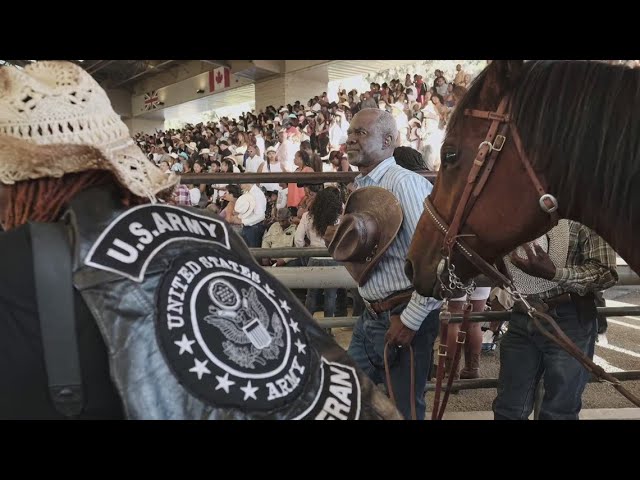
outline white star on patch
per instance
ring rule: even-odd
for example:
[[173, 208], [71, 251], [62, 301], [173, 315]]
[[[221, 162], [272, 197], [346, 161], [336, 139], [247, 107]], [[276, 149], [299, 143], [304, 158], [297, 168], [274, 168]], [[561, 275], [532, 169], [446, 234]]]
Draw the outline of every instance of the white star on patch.
[[229, 373], [227, 373], [223, 376], [216, 376], [217, 381], [218, 379], [218, 384], [214, 390], [223, 389], [228, 395], [229, 391], [229, 387], [235, 384], [235, 382], [231, 380], [229, 380]]
[[252, 398], [257, 400], [257, 396], [256, 398], [255, 393], [257, 391], [259, 387], [252, 387], [251, 383], [249, 380], [247, 384], [245, 387], [240, 387], [240, 391], [241, 389], [245, 394], [244, 398], [245, 402], [248, 398]]
[[297, 346], [298, 352], [299, 353], [305, 353], [306, 345], [302, 344], [302, 343], [299, 338], [295, 343], [296, 348]]
[[182, 339], [179, 341], [175, 341], [174, 344], [178, 345], [180, 348], [179, 355], [181, 355], [186, 351], [193, 355], [193, 351], [191, 347], [191, 345], [195, 343], [195, 341], [192, 341], [187, 338], [186, 334], [183, 334]]
[[193, 359], [195, 360], [195, 366], [190, 369], [189, 372], [193, 372], [197, 374], [199, 380], [202, 378], [203, 374], [211, 374], [210, 370], [206, 367], [208, 360], [205, 360], [201, 362], [197, 359]]
[[280, 304], [281, 308], [287, 312], [288, 313], [290, 312], [291, 308], [290, 308], [285, 300], [280, 300]]
[[274, 291], [269, 285], [265, 283], [265, 288], [268, 294], [272, 296], [275, 296], [275, 292]]
[[290, 319], [290, 324], [289, 324], [293, 331], [297, 333], [300, 333], [300, 329], [298, 327], [298, 322], [296, 322], [292, 319]]

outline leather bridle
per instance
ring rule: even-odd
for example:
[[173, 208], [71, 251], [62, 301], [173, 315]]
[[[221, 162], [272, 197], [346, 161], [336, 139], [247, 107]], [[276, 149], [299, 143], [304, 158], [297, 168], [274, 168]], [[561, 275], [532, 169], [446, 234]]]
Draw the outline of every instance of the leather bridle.
[[[506, 144], [508, 132], [512, 137], [520, 159], [536, 190], [540, 194], [539, 202], [540, 208], [551, 216], [552, 226], [558, 223], [558, 203], [555, 197], [548, 193], [532, 167], [523, 149], [517, 129], [511, 120], [509, 113], [505, 113], [508, 103], [508, 97], [503, 97], [496, 112], [466, 109], [463, 115], [492, 121], [484, 141], [480, 143], [477, 153], [467, 178], [467, 182], [450, 225], [438, 214], [429, 196], [424, 201], [425, 210], [444, 235], [443, 245], [441, 251], [443, 258], [438, 268], [438, 273], [443, 289], [443, 297], [451, 296], [452, 292], [451, 284], [460, 288], [451, 260], [451, 253], [455, 247], [482, 273], [505, 287], [513, 287], [512, 281], [485, 260], [460, 238], [467, 235], [459, 233], [468, 218], [487, 181], [493, 170], [497, 159]], [[441, 277], [446, 265], [450, 278], [444, 281]]]

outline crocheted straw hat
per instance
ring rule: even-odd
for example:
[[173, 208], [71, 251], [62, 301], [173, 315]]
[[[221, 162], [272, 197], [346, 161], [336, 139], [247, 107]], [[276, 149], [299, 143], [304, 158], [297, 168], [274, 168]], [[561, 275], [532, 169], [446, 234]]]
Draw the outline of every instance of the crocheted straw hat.
[[176, 185], [180, 177], [165, 174], [148, 159], [132, 139], [127, 127], [113, 109], [105, 92], [89, 74], [73, 63], [61, 61], [44, 61], [31, 64], [22, 70], [6, 66], [0, 68], [0, 182], [6, 184], [45, 177], [60, 177], [65, 174], [97, 169], [111, 171], [123, 185], [136, 195], [155, 201], [158, 193]]

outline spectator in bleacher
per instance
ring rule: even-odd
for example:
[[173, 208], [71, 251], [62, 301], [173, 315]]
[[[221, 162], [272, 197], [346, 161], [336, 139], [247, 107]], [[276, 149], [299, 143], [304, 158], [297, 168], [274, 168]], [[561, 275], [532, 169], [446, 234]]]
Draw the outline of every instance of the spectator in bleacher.
[[455, 84], [451, 83], [447, 85], [447, 94], [444, 98], [444, 103], [446, 107], [451, 109], [451, 108], [455, 107], [456, 102], [453, 93], [454, 85]]
[[235, 211], [236, 202], [242, 195], [242, 190], [240, 186], [236, 184], [226, 185], [223, 191], [224, 191], [222, 198], [224, 203], [224, 207], [219, 214], [226, 222], [230, 224], [237, 233], [241, 234], [242, 226], [242, 222]]
[[421, 127], [421, 123], [417, 118], [413, 118], [409, 120], [408, 133], [408, 137], [409, 145], [407, 146], [419, 152], [422, 148], [423, 131]]
[[329, 123], [326, 119], [326, 114], [320, 111], [316, 115], [316, 140], [318, 143], [318, 152], [322, 158], [327, 154], [327, 150], [329, 145]]
[[265, 194], [267, 201], [265, 212], [265, 218], [263, 222], [265, 230], [269, 229], [272, 224], [276, 221], [277, 204], [279, 193], [279, 191], [269, 191], [261, 187], [261, 188]]
[[300, 143], [300, 150], [306, 152], [310, 158], [312, 167], [315, 172], [323, 172], [323, 163], [321, 157], [316, 153], [312, 150], [310, 141], [306, 140]]
[[[339, 190], [332, 186], [318, 193], [308, 212], [304, 213], [295, 234], [295, 245], [300, 248], [305, 246], [307, 240], [310, 248], [325, 248], [323, 237], [329, 226], [335, 226], [338, 222], [343, 210], [343, 205]], [[324, 318], [335, 317], [336, 307], [336, 301], [338, 289], [308, 289], [305, 306], [313, 316], [319, 303], [319, 297], [324, 291]], [[329, 257], [311, 257], [308, 262], [308, 266], [334, 266], [338, 265], [336, 261]]]
[[241, 173], [238, 167], [235, 163], [232, 157], [225, 157], [221, 162], [221, 167], [220, 172], [225, 173]]
[[364, 100], [361, 102], [360, 106], [360, 110], [362, 110], [366, 108], [378, 108], [378, 104], [373, 97], [371, 92], [369, 91], [364, 93]]
[[443, 97], [447, 95], [447, 91], [448, 89], [446, 81], [444, 77], [443, 76], [439, 76], [436, 80], [435, 85], [436, 93], [437, 93]]
[[192, 206], [190, 191], [186, 184], [178, 184], [174, 190], [170, 203], [175, 205], [188, 206]]
[[263, 128], [256, 123], [253, 124], [252, 130], [256, 145], [259, 149], [259, 150], [263, 155], [266, 150], [265, 140], [263, 134]]
[[242, 222], [242, 230], [241, 234], [248, 247], [253, 248], [259, 248], [262, 242], [262, 238], [265, 230], [264, 223], [267, 202], [266, 198], [262, 190], [256, 184], [241, 184], [244, 193], [236, 202], [235, 211]]
[[329, 129], [329, 144], [330, 148], [338, 147], [345, 144], [347, 139], [348, 122], [344, 118], [344, 112], [338, 112], [332, 116], [331, 125]]
[[167, 174], [171, 174], [170, 161], [165, 160], [161, 160], [158, 165], [161, 171]]
[[219, 153], [222, 159], [223, 158], [229, 157], [233, 158], [233, 153], [230, 149], [229, 146], [229, 142], [226, 140], [222, 140], [219, 142], [219, 146], [220, 150]]
[[245, 172], [250, 173], [257, 173], [258, 169], [264, 162], [258, 147], [255, 145], [249, 145], [247, 148], [247, 153], [248, 157], [245, 162]]
[[431, 97], [431, 101], [434, 105], [435, 109], [439, 116], [439, 124], [438, 128], [442, 130], [445, 128], [447, 122], [449, 110], [444, 103], [444, 97], [440, 94], [436, 94]]
[[[285, 207], [277, 210], [276, 218], [276, 222], [271, 225], [265, 234], [262, 241], [262, 248], [285, 248], [294, 246], [294, 242], [296, 229], [296, 225], [291, 223], [291, 213], [289, 209]], [[264, 258], [262, 262], [262, 266], [275, 266], [279, 267], [286, 266], [300, 266], [300, 261], [296, 258], [277, 258], [279, 259]]]
[[[268, 147], [266, 152], [267, 160], [263, 162], [258, 168], [257, 173], [279, 173], [283, 172], [282, 166], [276, 157], [276, 149], [273, 147]], [[277, 191], [281, 190], [279, 183], [261, 183], [260, 186], [264, 188], [268, 191]]]
[[467, 80], [467, 76], [465, 72], [463, 71], [462, 67], [460, 64], [456, 65], [456, 74], [454, 78], [452, 83], [457, 86], [462, 86], [460, 87], [468, 88]]
[[[290, 182], [288, 186], [287, 207], [297, 209], [301, 201], [305, 196], [305, 189], [298, 186], [298, 182]], [[314, 172], [313, 168], [311, 164], [311, 160], [306, 151], [298, 151], [295, 155], [296, 172], [303, 173]]]

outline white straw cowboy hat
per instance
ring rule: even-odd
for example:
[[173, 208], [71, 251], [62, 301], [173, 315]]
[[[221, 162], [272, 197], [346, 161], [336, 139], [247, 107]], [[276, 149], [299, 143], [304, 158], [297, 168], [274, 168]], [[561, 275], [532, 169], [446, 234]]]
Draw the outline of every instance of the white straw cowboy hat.
[[256, 202], [253, 196], [249, 193], [245, 193], [238, 198], [235, 205], [234, 209], [240, 219], [243, 220], [253, 213], [256, 207]]
[[113, 109], [105, 92], [89, 74], [73, 63], [61, 61], [43, 61], [30, 64], [22, 70], [6, 66], [0, 68], [0, 182], [6, 184], [46, 177], [61, 177], [66, 174], [96, 169], [111, 171], [124, 186], [136, 195], [154, 200], [158, 193], [173, 187], [179, 182], [178, 176], [165, 174], [149, 160], [133, 140], [127, 127]]

